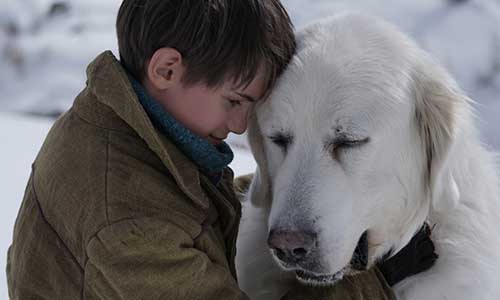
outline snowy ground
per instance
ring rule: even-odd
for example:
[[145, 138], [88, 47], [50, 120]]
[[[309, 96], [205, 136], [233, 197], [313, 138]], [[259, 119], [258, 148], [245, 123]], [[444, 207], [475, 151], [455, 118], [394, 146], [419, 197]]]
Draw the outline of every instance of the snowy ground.
[[[85, 68], [90, 60], [105, 49], [110, 49], [117, 53], [114, 29], [115, 17], [120, 1], [84, 0], [0, 0], [0, 141], [0, 188], [3, 198], [0, 209], [0, 299], [7, 299], [5, 283], [5, 253], [11, 238], [13, 224], [33, 159], [51, 123], [50, 119], [36, 118], [32, 115], [55, 115], [69, 107], [73, 98], [83, 86], [85, 81]], [[283, 0], [296, 26], [300, 27], [318, 18], [348, 11], [360, 12], [382, 16], [395, 23], [412, 36], [426, 49], [436, 56], [457, 79], [464, 90], [476, 101], [481, 130], [485, 142], [496, 150], [500, 150], [500, 40], [500, 0], [472, 0], [468, 1], [448, 0]], [[243, 150], [238, 148], [234, 166], [238, 174], [251, 172], [254, 168], [254, 160]], [[22, 116], [11, 112], [28, 112], [33, 114]], [[235, 143], [242, 144], [241, 139], [235, 139]]]

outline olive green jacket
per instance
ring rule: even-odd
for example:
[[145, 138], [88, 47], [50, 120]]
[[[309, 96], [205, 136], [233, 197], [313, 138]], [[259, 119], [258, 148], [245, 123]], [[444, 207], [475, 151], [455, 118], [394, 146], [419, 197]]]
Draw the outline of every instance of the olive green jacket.
[[[15, 224], [13, 241], [8, 253], [7, 272], [10, 299], [170, 299], [174, 300], [195, 299], [205, 300], [248, 299], [237, 285], [234, 261], [241, 208], [233, 190], [233, 174], [229, 168], [225, 169], [222, 183], [216, 188], [183, 153], [155, 129], [139, 102], [120, 64], [110, 52], [105, 52], [96, 58], [87, 69], [87, 86], [76, 99], [71, 109], [58, 119], [50, 131], [34, 163], [23, 201]], [[370, 276], [372, 282], [380, 286], [380, 281], [374, 276]], [[354, 297], [353, 299], [390, 299]]]

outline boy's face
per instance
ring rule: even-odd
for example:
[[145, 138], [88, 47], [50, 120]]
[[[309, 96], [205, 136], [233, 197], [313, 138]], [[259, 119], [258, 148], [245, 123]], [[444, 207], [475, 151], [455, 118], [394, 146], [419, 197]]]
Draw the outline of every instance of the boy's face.
[[262, 67], [251, 83], [247, 86], [239, 87], [231, 80], [226, 81], [220, 88], [210, 88], [202, 83], [186, 86], [180, 81], [158, 95], [154, 95], [174, 118], [194, 133], [204, 138], [213, 144], [218, 144], [228, 137], [228, 133], [243, 134], [246, 130], [248, 117], [256, 101], [260, 99], [264, 95], [266, 86], [265, 73]]

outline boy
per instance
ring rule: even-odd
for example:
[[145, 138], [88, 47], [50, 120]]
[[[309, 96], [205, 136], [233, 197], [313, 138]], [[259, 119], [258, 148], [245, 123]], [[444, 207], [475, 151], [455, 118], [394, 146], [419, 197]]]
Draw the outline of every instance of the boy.
[[[7, 271], [10, 299], [247, 299], [237, 286], [234, 263], [236, 238], [241, 211], [232, 186], [233, 174], [227, 166], [233, 157], [231, 150], [223, 141], [230, 132], [241, 134], [245, 131], [247, 117], [254, 103], [265, 96], [294, 54], [295, 44], [290, 20], [278, 0], [125, 0], [120, 9], [117, 22], [120, 62], [109, 52], [102, 53], [87, 69], [87, 86], [76, 99], [72, 108], [55, 123], [36, 159], [15, 227], [13, 243], [9, 250]], [[350, 279], [337, 289], [366, 289], [349, 283], [361, 281], [375, 300], [393, 297], [383, 278], [368, 272], [363, 280]], [[327, 292], [336, 298], [337, 288]]]

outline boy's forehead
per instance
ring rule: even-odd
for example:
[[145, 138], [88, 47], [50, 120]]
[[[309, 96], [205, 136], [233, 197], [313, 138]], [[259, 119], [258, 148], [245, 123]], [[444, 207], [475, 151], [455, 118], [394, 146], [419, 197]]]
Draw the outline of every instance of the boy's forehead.
[[261, 98], [267, 91], [266, 90], [268, 85], [269, 77], [269, 73], [266, 68], [261, 66], [258, 70], [255, 75], [250, 82], [244, 82], [232, 80], [228, 81], [229, 90], [249, 100], [257, 100]]

